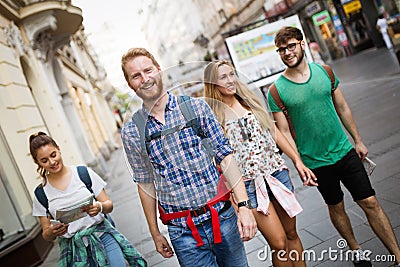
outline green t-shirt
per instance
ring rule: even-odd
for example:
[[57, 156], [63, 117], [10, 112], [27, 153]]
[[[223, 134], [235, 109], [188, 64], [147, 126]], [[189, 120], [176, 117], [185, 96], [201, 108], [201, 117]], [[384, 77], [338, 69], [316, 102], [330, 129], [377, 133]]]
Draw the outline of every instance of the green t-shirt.
[[[301, 157], [305, 165], [312, 169], [333, 164], [343, 158], [353, 147], [342, 127], [341, 122], [335, 110], [331, 95], [331, 84], [329, 76], [325, 71], [322, 66], [314, 63], [310, 63], [310, 77], [308, 81], [304, 83], [296, 83], [289, 80], [282, 75], [275, 82], [278, 92], [283, 102], [287, 108], [296, 134], [296, 144]], [[269, 92], [268, 99], [269, 106], [272, 112], [281, 112]], [[338, 85], [339, 81], [335, 74], [335, 89]]]

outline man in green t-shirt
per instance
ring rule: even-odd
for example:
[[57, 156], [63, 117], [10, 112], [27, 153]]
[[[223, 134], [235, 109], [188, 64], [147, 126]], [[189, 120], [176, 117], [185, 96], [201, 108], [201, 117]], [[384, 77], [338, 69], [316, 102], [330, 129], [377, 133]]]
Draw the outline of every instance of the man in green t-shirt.
[[[291, 135], [287, 119], [269, 92], [268, 97], [268, 102], [278, 127], [285, 135], [289, 141], [298, 151], [305, 165], [311, 169], [318, 179], [318, 189], [328, 207], [331, 221], [340, 234], [347, 242], [354, 255], [353, 260], [355, 266], [372, 266], [368, 258], [364, 254], [355, 238], [349, 218], [344, 208], [343, 193], [340, 186], [341, 181], [351, 194], [354, 200], [364, 211], [373, 230], [391, 254], [395, 255], [397, 267], [400, 262], [400, 252], [398, 244], [387, 216], [375, 196], [375, 192], [361, 161], [367, 156], [368, 150], [362, 141], [350, 109], [339, 87], [339, 81], [335, 74], [334, 95], [340, 118], [332, 101], [330, 77], [321, 65], [307, 62], [305, 58], [305, 43], [301, 31], [294, 27], [284, 27], [277, 32], [275, 39], [275, 44], [282, 61], [287, 67], [281, 76], [276, 80], [275, 85], [282, 101], [288, 110], [296, 136], [295, 141]], [[354, 140], [355, 146], [353, 147], [342, 127], [341, 121]]]

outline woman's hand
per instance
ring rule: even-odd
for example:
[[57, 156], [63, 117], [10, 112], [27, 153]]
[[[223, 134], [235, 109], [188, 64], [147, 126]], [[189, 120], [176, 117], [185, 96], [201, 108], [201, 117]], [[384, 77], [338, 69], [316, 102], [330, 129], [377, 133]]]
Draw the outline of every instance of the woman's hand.
[[301, 179], [302, 179], [304, 187], [305, 186], [318, 186], [317, 179], [315, 175], [310, 169], [305, 166], [301, 160], [297, 160], [294, 164], [299, 174]]
[[82, 208], [82, 211], [88, 213], [89, 216], [93, 217], [100, 213], [107, 214], [107, 213], [111, 213], [113, 209], [113, 204], [111, 200], [109, 198], [104, 189], [102, 189], [102, 190], [96, 197], [96, 201], [92, 204], [86, 206]]
[[67, 233], [69, 225], [70, 224], [59, 223], [57, 224], [50, 224], [50, 228], [49, 226], [52, 235], [56, 237], [61, 236], [62, 236]]
[[96, 201], [92, 204], [88, 205], [84, 207], [82, 207], [82, 211], [87, 213], [89, 216], [93, 217], [99, 214], [103, 210], [102, 203], [98, 201]]
[[257, 232], [257, 224], [253, 214], [252, 210], [247, 207], [240, 207], [237, 214], [238, 218], [237, 224], [239, 229], [239, 231], [242, 241], [248, 241], [252, 239], [255, 235]]
[[39, 217], [42, 228], [42, 235], [44, 239], [48, 241], [52, 241], [56, 239], [58, 236], [62, 236], [66, 234], [68, 230], [69, 224], [60, 223], [54, 224], [51, 223], [49, 218], [45, 216], [40, 216], [42, 217]]

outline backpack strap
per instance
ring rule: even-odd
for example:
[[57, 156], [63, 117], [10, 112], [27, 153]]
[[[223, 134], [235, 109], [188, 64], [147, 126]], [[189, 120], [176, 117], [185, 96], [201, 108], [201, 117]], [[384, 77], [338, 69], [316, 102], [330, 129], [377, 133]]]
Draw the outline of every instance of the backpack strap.
[[[53, 218], [53, 217], [49, 211], [49, 206], [48, 199], [44, 191], [43, 185], [41, 184], [40, 184], [35, 188], [34, 193], [36, 197], [40, 203], [46, 210], [47, 215]], [[77, 169], [79, 177], [85, 185], [90, 192], [93, 193], [92, 186], [92, 182], [86, 166], [78, 166]]]
[[208, 137], [204, 134], [204, 132], [201, 126], [199, 119], [195, 114], [193, 107], [190, 101], [190, 97], [186, 95], [182, 95], [178, 97], [178, 103], [181, 110], [182, 114], [187, 122], [185, 127], [192, 127], [198, 137], [199, 136], [202, 140], [206, 140], [205, 141], [201, 143], [204, 148], [205, 148], [208, 155], [212, 158], [214, 158], [215, 154], [213, 149], [209, 142], [205, 139]]
[[186, 120], [188, 125], [193, 128], [197, 135], [202, 138], [206, 138], [206, 137], [201, 127], [199, 120], [195, 115], [193, 108], [190, 101], [190, 97], [186, 95], [183, 95], [178, 97], [178, 103], [183, 115]]
[[[77, 169], [78, 175], [81, 180], [89, 191], [94, 194], [92, 187], [92, 181], [90, 177], [90, 175], [86, 166], [77, 166]], [[48, 207], [49, 209], [48, 199], [44, 191], [42, 184], [39, 184], [34, 191], [34, 193], [36, 197], [43, 207], [45, 207], [47, 215], [54, 219], [50, 212], [49, 211]], [[108, 219], [111, 224], [111, 225], [115, 227], [115, 223], [111, 216], [107, 213], [107, 214], [103, 215]]]
[[40, 203], [46, 210], [46, 214], [52, 218], [54, 217], [50, 214], [49, 209], [48, 199], [44, 191], [43, 186], [42, 184], [39, 184], [34, 191], [34, 193], [36, 197]]
[[[157, 138], [161, 136], [161, 134], [166, 134], [174, 132], [181, 127], [176, 127], [159, 132], [157, 132], [149, 136], [146, 123], [146, 116], [142, 109], [140, 109], [133, 114], [132, 118], [135, 123], [137, 127], [139, 132], [140, 146], [142, 155], [147, 156], [150, 154], [150, 141]], [[185, 128], [192, 127], [196, 134], [198, 136], [202, 139], [207, 138], [203, 131], [199, 120], [196, 116], [190, 101], [190, 97], [186, 95], [182, 95], [177, 97], [179, 107], [186, 121]], [[209, 142], [202, 142], [202, 144], [205, 148], [208, 154], [213, 157], [214, 156], [214, 152]]]
[[[275, 83], [273, 83], [270, 87], [269, 89], [270, 93], [278, 107], [282, 110], [287, 120], [292, 137], [293, 137], [294, 140], [296, 137], [294, 130], [294, 128], [289, 115], [288, 110], [281, 99], [276, 87]], [[336, 111], [340, 118], [340, 113], [336, 103], [334, 94], [335, 88], [335, 77], [332, 68], [328, 65], [321, 65], [324, 69], [325, 71], [328, 75], [330, 79], [331, 85], [331, 94], [334, 106]]]
[[[81, 180], [85, 185], [88, 190], [93, 194], [94, 194], [92, 187], [92, 182], [87, 166], [77, 166], [77, 169], [78, 175]], [[114, 221], [109, 213], [107, 213], [103, 215], [105, 216], [105, 217], [110, 223], [113, 227], [117, 227], [116, 226]], [[95, 196], [94, 199], [96, 200]]]
[[330, 79], [331, 83], [331, 93], [333, 93], [335, 89], [334, 87], [335, 83], [335, 79], [334, 74], [332, 68], [328, 65], [321, 65], [324, 69], [328, 75]]
[[322, 65], [322, 66], [329, 77], [331, 82], [331, 94], [333, 103], [336, 111], [340, 119], [340, 112], [337, 106], [337, 104], [335, 100], [335, 94], [334, 96], [335, 86], [335, 77], [332, 68], [328, 65]]
[[94, 193], [92, 189], [92, 181], [89, 174], [88, 170], [86, 166], [77, 166], [77, 170], [79, 177], [81, 180], [85, 185], [90, 192], [94, 194]]
[[132, 117], [133, 120], [138, 128], [140, 141], [140, 147], [142, 155], [149, 155], [149, 147], [148, 143], [151, 139], [147, 141], [146, 139], [150, 139], [148, 137], [146, 121], [146, 116], [143, 110], [141, 109], [140, 109], [134, 113]]
[[292, 122], [287, 108], [281, 99], [276, 87], [275, 83], [273, 83], [269, 88], [270, 93], [278, 107], [281, 109], [287, 120], [289, 127], [289, 129], [294, 140], [296, 137], [296, 136]]

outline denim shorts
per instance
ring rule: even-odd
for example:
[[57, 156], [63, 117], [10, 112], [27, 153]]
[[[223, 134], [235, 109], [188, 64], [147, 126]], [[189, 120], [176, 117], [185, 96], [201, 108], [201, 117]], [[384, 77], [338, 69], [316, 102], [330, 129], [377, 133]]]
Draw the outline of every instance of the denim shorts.
[[197, 243], [192, 234], [190, 229], [178, 226], [168, 225], [168, 230], [171, 243], [179, 262], [180, 266], [185, 267], [193, 267], [197, 266], [201, 267], [206, 266], [214, 267], [221, 266], [228, 266], [247, 267], [248, 265], [244, 245], [240, 237], [237, 224], [237, 216], [233, 207], [231, 207], [219, 215], [220, 226], [222, 239], [222, 243], [214, 244], [214, 238], [212, 230], [212, 222], [208, 221], [196, 226], [199, 233], [204, 243], [203, 246], [197, 247]]
[[[275, 171], [275, 172], [271, 175], [277, 179], [292, 192], [294, 192], [294, 187], [291, 181], [288, 170], [286, 169], [282, 170]], [[245, 180], [245, 185], [248, 196], [250, 201], [253, 208], [257, 208], [258, 204], [257, 202], [256, 191], [255, 183], [254, 179], [246, 181]], [[276, 200], [276, 199], [271, 190], [267, 182], [263, 183], [265, 184], [267, 189], [268, 195], [271, 201]]]

